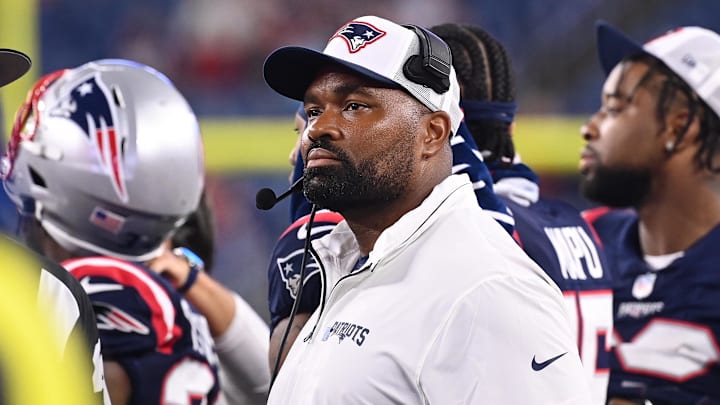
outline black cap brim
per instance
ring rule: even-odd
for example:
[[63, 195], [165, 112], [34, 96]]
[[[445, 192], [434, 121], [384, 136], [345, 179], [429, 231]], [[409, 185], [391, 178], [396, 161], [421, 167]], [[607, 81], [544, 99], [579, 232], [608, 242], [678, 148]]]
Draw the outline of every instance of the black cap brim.
[[28, 56], [21, 52], [9, 49], [0, 48], [0, 87], [4, 86], [18, 79], [28, 72], [31, 66], [31, 61]]
[[642, 46], [629, 38], [603, 20], [596, 23], [596, 38], [598, 54], [601, 65], [606, 75], [610, 73], [614, 67], [626, 57], [645, 52]]
[[340, 66], [355, 72], [386, 85], [393, 87], [401, 87], [399, 84], [381, 75], [361, 66], [311, 49], [300, 47], [284, 47], [276, 50], [267, 57], [264, 64], [263, 71], [265, 80], [270, 87], [280, 94], [293, 99], [302, 101], [306, 90], [316, 77], [320, 70], [332, 66]]

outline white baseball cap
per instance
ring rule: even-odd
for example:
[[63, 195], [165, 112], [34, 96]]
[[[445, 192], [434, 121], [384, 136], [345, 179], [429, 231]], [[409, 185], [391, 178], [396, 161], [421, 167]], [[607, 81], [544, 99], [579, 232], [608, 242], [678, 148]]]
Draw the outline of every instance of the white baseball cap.
[[653, 56], [661, 61], [688, 84], [708, 105], [714, 112], [720, 116], [720, 35], [705, 28], [692, 26], [680, 27], [641, 45], [633, 41], [604, 21], [598, 21], [597, 26], [597, 44], [600, 62], [606, 74], [610, 73], [615, 66], [628, 56], [643, 53]]
[[[404, 89], [432, 111], [445, 111], [450, 117], [454, 135], [464, 117], [459, 105], [460, 89], [448, 50], [448, 59], [445, 68], [449, 68], [449, 73], [446, 78], [449, 82], [449, 89], [439, 92], [426, 85], [413, 81], [404, 72], [405, 63], [414, 55], [419, 55], [421, 51], [420, 38], [415, 30], [375, 16], [363, 16], [346, 23], [335, 32], [322, 52], [302, 47], [284, 47], [276, 50], [266, 58], [264, 66], [264, 77], [269, 86], [279, 93], [287, 97], [302, 101], [306, 90], [322, 68], [331, 65], [339, 65], [384, 84]], [[438, 37], [434, 37], [435, 43], [445, 45]], [[435, 35], [427, 31], [423, 31], [428, 35]]]
[[23, 53], [15, 50], [10, 49], [0, 48], [0, 87], [4, 86], [16, 80], [25, 74], [31, 68], [31, 61], [29, 57]]

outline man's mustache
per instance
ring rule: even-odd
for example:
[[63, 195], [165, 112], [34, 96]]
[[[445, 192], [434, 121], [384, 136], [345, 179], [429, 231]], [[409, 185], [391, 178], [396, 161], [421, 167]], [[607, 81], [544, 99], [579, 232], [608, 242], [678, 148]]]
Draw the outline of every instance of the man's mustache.
[[304, 159], [305, 165], [307, 165], [308, 159], [308, 155], [310, 151], [316, 148], [320, 148], [332, 153], [342, 162], [348, 162], [349, 160], [348, 155], [342, 149], [337, 147], [331, 143], [327, 141], [319, 140], [315, 140], [310, 146], [305, 154]]

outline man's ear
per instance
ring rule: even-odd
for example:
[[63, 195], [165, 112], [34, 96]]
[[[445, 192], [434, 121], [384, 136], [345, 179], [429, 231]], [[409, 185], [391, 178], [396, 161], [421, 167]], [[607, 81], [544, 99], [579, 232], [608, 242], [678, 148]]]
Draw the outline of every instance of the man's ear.
[[[664, 136], [666, 152], [672, 152], [690, 145], [694, 144], [700, 131], [700, 121], [699, 114], [703, 114], [698, 107], [692, 117], [691, 117], [689, 108], [683, 107], [675, 110], [668, 114], [666, 125], [666, 130]], [[678, 138], [682, 135], [682, 139]]]
[[448, 147], [452, 129], [449, 115], [443, 111], [438, 111], [425, 116], [425, 131], [423, 141], [423, 157], [428, 158], [433, 156], [443, 149]]

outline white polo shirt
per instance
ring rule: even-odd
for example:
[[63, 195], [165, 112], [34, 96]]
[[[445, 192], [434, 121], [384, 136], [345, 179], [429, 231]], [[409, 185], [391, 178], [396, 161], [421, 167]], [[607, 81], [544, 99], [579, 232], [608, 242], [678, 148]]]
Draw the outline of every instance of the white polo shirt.
[[405, 215], [381, 234], [365, 266], [350, 274], [359, 256], [356, 240], [345, 222], [340, 223], [331, 233], [313, 243], [324, 271], [326, 288], [324, 301], [306, 324], [292, 348], [270, 393], [269, 404], [374, 404], [590, 404], [588, 383], [585, 379], [559, 289], [496, 222], [477, 205], [471, 184], [465, 175], [454, 175], [442, 182], [420, 206]]

